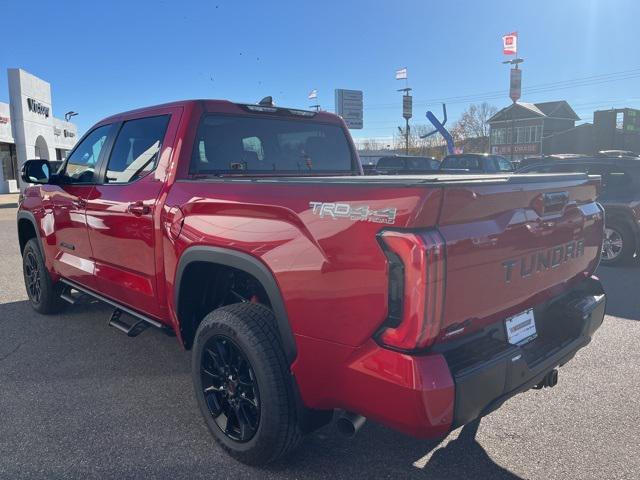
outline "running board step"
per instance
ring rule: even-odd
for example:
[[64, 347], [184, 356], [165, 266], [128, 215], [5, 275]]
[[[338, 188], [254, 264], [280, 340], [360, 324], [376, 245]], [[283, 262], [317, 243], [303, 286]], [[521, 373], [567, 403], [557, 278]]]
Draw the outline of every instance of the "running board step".
[[84, 295], [84, 293], [76, 289], [76, 294], [73, 293], [74, 291], [73, 287], [65, 284], [63, 289], [60, 294], [60, 298], [72, 305], [75, 305]]
[[136, 319], [135, 323], [129, 324], [122, 320], [121, 316], [124, 312], [116, 307], [113, 312], [109, 321], [108, 325], [124, 333], [129, 337], [136, 337], [151, 325], [146, 321], [141, 319]]
[[60, 294], [60, 298], [73, 305], [76, 303], [76, 299], [71, 294], [70, 290], [67, 289]]
[[[105, 297], [84, 287], [63, 278], [61, 281], [67, 287], [63, 293], [66, 293], [68, 297], [75, 302], [84, 296], [92, 297], [110, 305], [115, 309], [109, 321], [109, 325], [124, 333], [130, 337], [135, 337], [150, 326], [156, 327], [171, 336], [175, 335], [174, 330], [158, 321], [148, 317], [115, 301]], [[122, 314], [126, 314], [134, 319], [135, 324], [129, 324], [120, 318]], [[78, 292], [78, 295], [70, 293], [72, 290]]]

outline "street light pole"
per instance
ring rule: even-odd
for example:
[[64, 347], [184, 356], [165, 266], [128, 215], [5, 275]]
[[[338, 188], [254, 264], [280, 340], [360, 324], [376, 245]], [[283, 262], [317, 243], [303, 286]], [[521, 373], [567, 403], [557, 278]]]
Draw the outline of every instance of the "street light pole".
[[71, 118], [78, 115], [78, 113], [74, 111], [70, 111], [66, 113], [65, 114], [65, 121], [69, 122]]
[[[404, 132], [405, 140], [405, 155], [409, 155], [409, 139], [410, 131], [409, 120], [412, 116], [412, 97], [410, 93], [412, 89], [408, 87], [398, 90], [398, 92], [403, 92], [403, 116], [405, 119], [405, 128]], [[399, 129], [402, 134], [402, 130], [399, 126]]]
[[407, 118], [405, 118], [406, 122], [405, 131], [405, 155], [409, 155], [409, 119]]

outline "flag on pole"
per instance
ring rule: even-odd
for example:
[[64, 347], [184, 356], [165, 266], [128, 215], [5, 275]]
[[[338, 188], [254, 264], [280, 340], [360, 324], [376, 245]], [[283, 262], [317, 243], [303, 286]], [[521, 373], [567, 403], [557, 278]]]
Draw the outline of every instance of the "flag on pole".
[[405, 68], [400, 69], [396, 70], [395, 75], [396, 80], [408, 79], [408, 74], [406, 66]]
[[517, 32], [514, 32], [507, 34], [502, 37], [503, 41], [503, 53], [506, 55], [517, 55]]
[[318, 93], [317, 89], [313, 89], [308, 95], [308, 99], [317, 99], [318, 95]]

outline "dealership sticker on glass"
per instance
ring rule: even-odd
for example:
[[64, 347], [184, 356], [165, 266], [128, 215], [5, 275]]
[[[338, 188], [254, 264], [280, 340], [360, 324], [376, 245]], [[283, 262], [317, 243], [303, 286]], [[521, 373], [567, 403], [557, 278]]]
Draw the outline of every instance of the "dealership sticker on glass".
[[537, 337], [537, 334], [533, 309], [529, 309], [525, 311], [510, 317], [505, 320], [505, 324], [507, 332], [507, 338], [509, 343], [515, 345], [524, 345]]

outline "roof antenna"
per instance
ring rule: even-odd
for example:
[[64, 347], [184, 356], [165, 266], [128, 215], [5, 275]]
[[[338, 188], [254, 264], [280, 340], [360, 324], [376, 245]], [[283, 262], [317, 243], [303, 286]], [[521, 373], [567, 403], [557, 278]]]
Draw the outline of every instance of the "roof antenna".
[[274, 105], [273, 99], [272, 96], [266, 96], [260, 100], [258, 104], [262, 106], [268, 106], [273, 107]]

